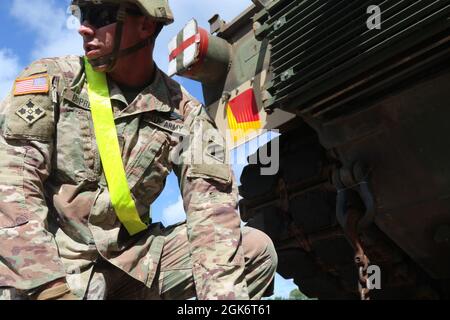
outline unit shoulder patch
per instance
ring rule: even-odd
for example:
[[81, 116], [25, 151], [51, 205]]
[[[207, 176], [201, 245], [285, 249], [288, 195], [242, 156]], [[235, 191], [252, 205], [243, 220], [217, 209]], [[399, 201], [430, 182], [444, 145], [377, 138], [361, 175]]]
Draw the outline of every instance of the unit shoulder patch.
[[22, 139], [42, 141], [46, 142], [52, 140], [54, 129], [54, 107], [51, 98], [47, 95], [37, 95], [32, 95], [10, 96], [6, 104], [6, 114], [3, 132], [5, 138], [16, 139]]
[[17, 115], [30, 125], [34, 123], [41, 118], [45, 116], [46, 112], [45, 110], [38, 106], [30, 99], [26, 104], [19, 108], [16, 112]]

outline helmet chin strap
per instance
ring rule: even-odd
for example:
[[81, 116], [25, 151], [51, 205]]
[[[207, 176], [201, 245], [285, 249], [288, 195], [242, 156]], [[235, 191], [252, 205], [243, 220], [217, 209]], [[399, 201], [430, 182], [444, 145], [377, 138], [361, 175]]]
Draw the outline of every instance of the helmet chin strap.
[[140, 50], [150, 44], [151, 44], [152, 40], [150, 37], [128, 48], [117, 51], [113, 51], [113, 52], [107, 55], [93, 59], [89, 61], [91, 65], [95, 68], [107, 65], [106, 73], [113, 70], [116, 64], [117, 60], [121, 58], [129, 55]]
[[153, 37], [148, 38], [141, 41], [132, 46], [125, 49], [120, 50], [123, 31], [123, 27], [126, 15], [126, 3], [121, 3], [117, 15], [117, 20], [113, 51], [111, 53], [104, 56], [89, 60], [90, 64], [95, 68], [103, 66], [107, 66], [105, 72], [109, 72], [113, 70], [116, 64], [118, 59], [124, 57], [140, 50], [148, 45], [152, 43]]

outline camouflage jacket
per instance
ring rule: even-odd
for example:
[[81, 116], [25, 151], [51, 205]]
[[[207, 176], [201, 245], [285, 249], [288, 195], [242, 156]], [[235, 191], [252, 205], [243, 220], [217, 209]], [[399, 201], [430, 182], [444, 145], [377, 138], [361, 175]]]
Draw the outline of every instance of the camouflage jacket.
[[[75, 287], [71, 274], [88, 280], [94, 262], [101, 256], [150, 288], [155, 275], [164, 243], [164, 236], [156, 223], [145, 231], [131, 237], [120, 223], [112, 207], [96, 144], [82, 59], [76, 56], [38, 60], [24, 70], [18, 79], [49, 75], [51, 87], [48, 93], [16, 95], [12, 92], [0, 106], [0, 287], [7, 286], [23, 290], [32, 289], [67, 275], [68, 284]], [[167, 176], [173, 169], [177, 176], [183, 198], [192, 257], [192, 265], [198, 298], [203, 299], [230, 298], [248, 298], [243, 274], [244, 264], [239, 215], [237, 211], [237, 191], [230, 165], [226, 164], [224, 146], [211, 139], [204, 145], [193, 142], [208, 130], [217, 133], [217, 129], [203, 107], [178, 84], [157, 69], [154, 81], [129, 104], [117, 85], [108, 80], [119, 142], [128, 183], [139, 213], [144, 221], [149, 214], [149, 207], [162, 191]], [[209, 162], [190, 161], [194, 152], [200, 152]], [[73, 290], [82, 298], [86, 288], [85, 284]], [[28, 119], [21, 116], [28, 111]]]

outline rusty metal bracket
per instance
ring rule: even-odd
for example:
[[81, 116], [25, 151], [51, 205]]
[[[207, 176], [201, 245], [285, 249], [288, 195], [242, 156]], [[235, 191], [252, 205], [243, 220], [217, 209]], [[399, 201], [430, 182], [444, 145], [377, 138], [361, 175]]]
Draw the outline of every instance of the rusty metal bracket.
[[356, 162], [350, 170], [346, 168], [336, 168], [332, 174], [332, 181], [337, 191], [336, 216], [339, 223], [345, 230], [347, 228], [348, 212], [347, 214], [349, 192], [353, 191], [357, 193], [361, 199], [365, 207], [365, 211], [362, 218], [358, 221], [357, 231], [360, 232], [368, 227], [373, 223], [375, 216], [375, 203], [374, 198], [369, 186], [369, 170], [360, 162]]

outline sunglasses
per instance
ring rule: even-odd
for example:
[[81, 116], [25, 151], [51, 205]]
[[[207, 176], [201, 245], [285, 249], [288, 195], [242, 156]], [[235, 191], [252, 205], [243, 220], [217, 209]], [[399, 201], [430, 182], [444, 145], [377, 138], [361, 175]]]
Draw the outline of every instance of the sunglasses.
[[[91, 25], [96, 28], [100, 28], [117, 22], [117, 16], [119, 9], [119, 5], [114, 5], [105, 4], [103, 5], [98, 5], [84, 6], [80, 7], [80, 24], [87, 22]], [[137, 16], [143, 16], [142, 12], [136, 7], [126, 8], [126, 13], [130, 15]]]

